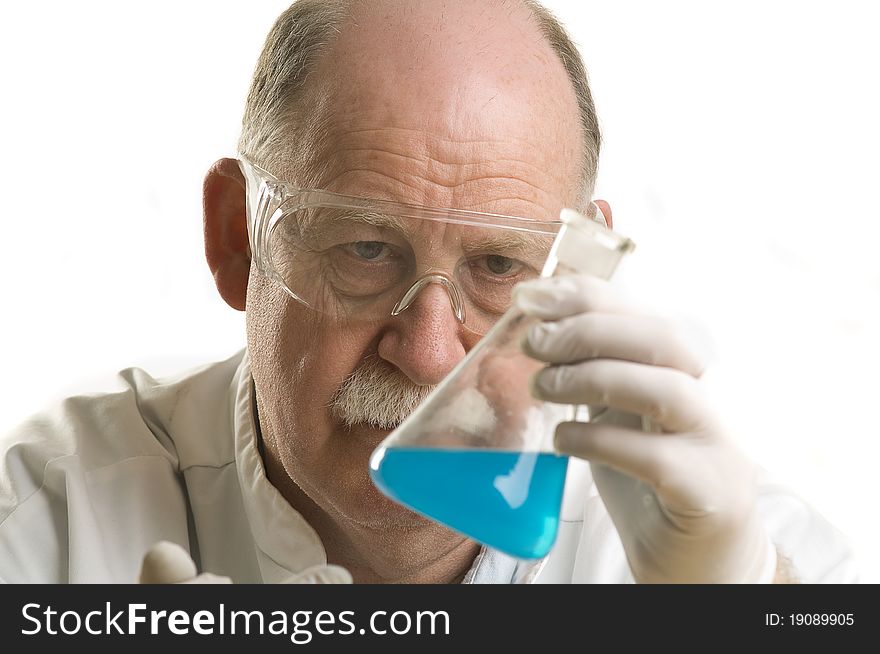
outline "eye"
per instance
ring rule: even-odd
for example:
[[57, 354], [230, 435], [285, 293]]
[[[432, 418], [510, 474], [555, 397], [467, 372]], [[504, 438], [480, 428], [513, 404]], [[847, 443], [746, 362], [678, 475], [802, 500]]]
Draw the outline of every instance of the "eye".
[[501, 275], [508, 274], [514, 266], [515, 262], [513, 259], [499, 255], [488, 255], [485, 259], [485, 263], [488, 270], [494, 274]]
[[500, 279], [506, 279], [517, 275], [523, 272], [527, 265], [517, 259], [497, 254], [488, 254], [476, 257], [470, 260], [470, 264], [473, 268], [475, 272], [478, 272], [487, 277], [492, 277]]
[[360, 241], [354, 243], [350, 246], [354, 253], [358, 256], [364, 259], [373, 261], [378, 260], [389, 253], [389, 249], [385, 243], [374, 241]]

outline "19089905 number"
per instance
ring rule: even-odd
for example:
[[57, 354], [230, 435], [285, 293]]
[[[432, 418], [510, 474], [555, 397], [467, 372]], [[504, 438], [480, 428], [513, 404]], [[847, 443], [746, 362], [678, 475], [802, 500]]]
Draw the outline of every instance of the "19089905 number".
[[785, 615], [774, 613], [765, 613], [765, 625], [770, 626], [783, 626], [787, 625], [796, 626], [850, 626], [854, 624], [854, 613], [792, 613]]
[[833, 613], [829, 614], [823, 613], [807, 613], [805, 614], [793, 613], [789, 616], [792, 625], [799, 626], [807, 626], [816, 625], [820, 626], [833, 625], [839, 625], [848, 626], [854, 624], [854, 615], [851, 613]]

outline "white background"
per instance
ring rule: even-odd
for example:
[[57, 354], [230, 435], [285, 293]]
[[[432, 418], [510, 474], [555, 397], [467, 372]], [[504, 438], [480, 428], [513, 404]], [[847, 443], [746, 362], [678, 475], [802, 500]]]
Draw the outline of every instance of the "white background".
[[[707, 325], [717, 342], [716, 390], [739, 435], [754, 457], [805, 496], [852, 539], [866, 581], [880, 582], [878, 510], [875, 504], [880, 429], [876, 415], [880, 361], [880, 284], [878, 184], [880, 173], [877, 12], [871, 2], [584, 2], [547, 2], [571, 30], [586, 59], [605, 139], [597, 194], [615, 208], [615, 227], [639, 243], [625, 271], [635, 294], [685, 312]], [[243, 345], [243, 316], [227, 308], [216, 293], [202, 255], [200, 194], [203, 174], [216, 158], [233, 154], [249, 79], [265, 35], [287, 2], [178, 2], [3, 2], [0, 11], [0, 179], [3, 209], [0, 272], [2, 286], [0, 428], [5, 431], [27, 415], [73, 390], [105, 388], [114, 370], [135, 364], [161, 375], [229, 355]]]

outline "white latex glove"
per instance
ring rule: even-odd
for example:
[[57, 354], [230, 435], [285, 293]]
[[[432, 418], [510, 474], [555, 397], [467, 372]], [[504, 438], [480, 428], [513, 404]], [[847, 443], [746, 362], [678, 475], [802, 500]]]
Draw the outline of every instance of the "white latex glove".
[[[195, 564], [185, 549], [179, 545], [166, 541], [160, 541], [147, 552], [143, 560], [138, 583], [147, 584], [170, 584], [174, 583], [197, 584], [232, 584], [231, 578], [207, 573], [198, 574]], [[344, 568], [334, 565], [315, 565], [281, 582], [287, 584], [341, 584], [352, 583], [351, 575]]]
[[555, 446], [559, 452], [589, 460], [596, 484], [620, 537], [636, 582], [645, 583], [764, 583], [773, 581], [777, 555], [756, 511], [756, 466], [735, 447], [707, 399], [700, 381], [707, 360], [697, 341], [683, 325], [649, 312], [622, 297], [620, 292], [601, 279], [580, 275], [533, 280], [517, 286], [514, 299], [522, 310], [543, 320], [530, 331], [523, 346], [527, 354], [550, 364], [534, 376], [531, 387], [536, 396], [552, 402], [589, 405], [593, 421], [563, 423], [556, 429]]

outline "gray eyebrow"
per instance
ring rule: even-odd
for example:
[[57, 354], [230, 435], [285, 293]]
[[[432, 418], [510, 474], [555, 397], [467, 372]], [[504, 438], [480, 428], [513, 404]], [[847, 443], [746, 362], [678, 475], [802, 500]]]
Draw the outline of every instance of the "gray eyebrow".
[[358, 209], [318, 207], [305, 211], [302, 219], [305, 228], [311, 227], [319, 218], [323, 221], [328, 219], [327, 212], [331, 213], [330, 220], [339, 219], [357, 220], [374, 226], [393, 229], [404, 232], [404, 222], [394, 217], [380, 212]]
[[379, 212], [366, 210], [350, 210], [342, 215], [343, 217], [357, 219], [374, 226], [393, 229], [405, 233], [406, 231], [404, 228], [405, 222], [397, 217]]
[[519, 231], [499, 231], [494, 234], [486, 234], [469, 241], [462, 248], [466, 250], [473, 251], [483, 250], [488, 251], [499, 251], [509, 255], [523, 257], [527, 255], [538, 255], [545, 256], [549, 250], [553, 240], [551, 236]]
[[[472, 226], [460, 222], [450, 224], [460, 224], [466, 227], [473, 227], [492, 232], [467, 241], [464, 247], [469, 250], [501, 250], [516, 254], [542, 253], [548, 251], [553, 239], [552, 235], [505, 229], [488, 225]], [[406, 234], [405, 221], [395, 216], [373, 211], [362, 211], [356, 210], [344, 215], [375, 226], [393, 229]]]

